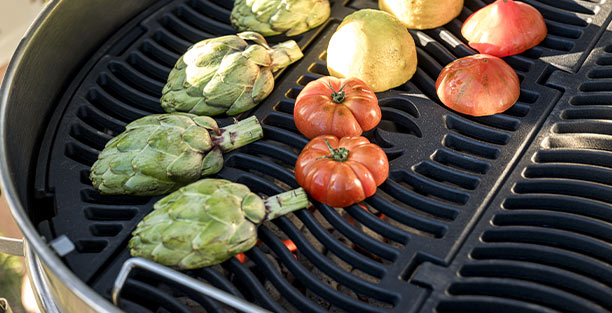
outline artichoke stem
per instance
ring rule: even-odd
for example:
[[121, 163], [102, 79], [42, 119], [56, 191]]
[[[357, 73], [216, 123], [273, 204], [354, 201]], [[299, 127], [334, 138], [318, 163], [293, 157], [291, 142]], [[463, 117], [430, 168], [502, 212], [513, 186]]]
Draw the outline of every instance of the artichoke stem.
[[289, 40], [290, 41], [283, 42], [276, 45], [271, 48], [270, 54], [272, 61], [270, 67], [272, 72], [275, 72], [288, 66], [303, 57], [303, 53], [295, 41]]
[[269, 198], [264, 201], [266, 207], [267, 213], [265, 220], [271, 220], [277, 217], [282, 216], [291, 212], [302, 209], [308, 207], [309, 203], [307, 195], [303, 188], [298, 188]]
[[220, 148], [224, 152], [228, 152], [263, 138], [263, 130], [259, 122], [255, 116], [253, 116], [234, 124], [224, 127], [220, 129], [220, 134], [210, 134], [214, 144]]

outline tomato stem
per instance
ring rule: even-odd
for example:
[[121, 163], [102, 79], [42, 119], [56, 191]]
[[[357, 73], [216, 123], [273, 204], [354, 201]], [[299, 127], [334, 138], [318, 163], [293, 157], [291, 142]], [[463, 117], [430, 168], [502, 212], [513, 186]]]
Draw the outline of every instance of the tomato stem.
[[344, 101], [345, 97], [346, 96], [344, 91], [343, 90], [346, 85], [346, 83], [336, 92], [331, 84], [331, 82], [328, 82], [328, 84], [332, 92], [331, 97], [334, 102], [338, 104], [342, 103]]
[[338, 162], [343, 162], [347, 160], [349, 155], [349, 150], [343, 147], [336, 149], [333, 148], [325, 138], [324, 141], [327, 145], [332, 155], [319, 157], [318, 159], [322, 159], [324, 158], [331, 159]]

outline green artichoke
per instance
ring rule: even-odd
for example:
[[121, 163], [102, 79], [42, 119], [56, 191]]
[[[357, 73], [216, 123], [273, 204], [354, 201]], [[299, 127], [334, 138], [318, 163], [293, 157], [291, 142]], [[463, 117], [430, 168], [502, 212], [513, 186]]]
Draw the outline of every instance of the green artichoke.
[[320, 25], [328, 19], [330, 15], [330, 5], [328, 0], [235, 0], [234, 6], [231, 15], [231, 22], [233, 27], [238, 31], [254, 31], [266, 36], [278, 35], [285, 32], [287, 36], [295, 36], [316, 27]]
[[[263, 37], [259, 34], [252, 32], [245, 32], [235, 35], [231, 35], [205, 40], [194, 45], [181, 57], [169, 75], [168, 80], [162, 91], [161, 104], [166, 112], [185, 112], [201, 115], [212, 116], [222, 114], [234, 115], [248, 110], [254, 107], [271, 93], [274, 87], [274, 78], [272, 73], [287, 66], [303, 57], [302, 53], [295, 41], [287, 41], [276, 45], [270, 48]], [[255, 42], [249, 45], [246, 40]]]
[[235, 255], [251, 249], [257, 242], [257, 226], [266, 221], [308, 206], [308, 199], [304, 190], [300, 188], [263, 200], [244, 185], [220, 179], [203, 179], [178, 190], [157, 202], [154, 206], [154, 210], [139, 223], [128, 245], [132, 256], [146, 258], [158, 263], [180, 269], [190, 269], [208, 266], [223, 262]]
[[160, 114], [143, 117], [127, 125], [125, 131], [109, 141], [91, 168], [90, 177], [94, 187], [103, 194], [122, 194], [148, 196], [165, 194], [197, 180], [203, 176], [215, 174], [223, 168], [223, 153], [238, 148], [263, 137], [263, 131], [258, 121], [254, 116], [224, 128], [219, 128], [215, 120], [209, 117], [183, 113], [176, 114]]

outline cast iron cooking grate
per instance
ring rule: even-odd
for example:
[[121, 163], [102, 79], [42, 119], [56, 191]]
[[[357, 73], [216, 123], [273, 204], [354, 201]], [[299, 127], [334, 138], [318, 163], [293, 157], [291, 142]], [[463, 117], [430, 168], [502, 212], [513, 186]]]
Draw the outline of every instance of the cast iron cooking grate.
[[610, 224], [612, 220], [612, 139], [610, 129], [612, 102], [610, 98], [612, 73], [609, 60], [612, 56], [610, 26], [578, 74], [572, 75], [555, 71], [546, 84], [564, 89], [565, 93], [545, 123], [539, 137], [530, 147], [456, 258], [447, 269], [427, 264], [418, 270], [414, 280], [427, 284], [429, 274], [443, 277], [422, 312], [431, 312], [434, 308], [440, 313], [477, 312], [513, 312], [612, 312], [612, 257]]
[[[414, 276], [422, 277], [420, 269], [433, 264], [440, 266], [451, 263], [475, 223], [561, 96], [563, 88], [547, 81], [555, 66], [576, 72], [609, 22], [612, 5], [589, 1], [527, 1], [542, 11], [551, 33], [539, 47], [506, 59], [521, 78], [521, 99], [509, 112], [479, 119], [457, 114], [442, 107], [435, 94], [434, 82], [442, 67], [454, 59], [474, 53], [460, 36], [460, 24], [474, 11], [492, 1], [467, 0], [460, 17], [440, 29], [412, 32], [418, 49], [419, 67], [413, 79], [404, 85], [378, 95], [384, 117], [379, 127], [365, 135], [384, 148], [391, 162], [390, 178], [366, 203], [338, 210], [315, 202], [313, 207], [265, 224], [258, 233], [262, 242], [241, 260], [237, 258], [213, 267], [186, 272], [226, 291], [274, 311], [309, 312], [341, 311], [400, 312], [417, 311], [432, 291]], [[85, 282], [108, 298], [111, 285], [124, 261], [129, 257], [126, 245], [130, 233], [158, 198], [98, 195], [88, 180], [89, 169], [108, 140], [123, 130], [127, 123], [145, 115], [162, 112], [159, 102], [160, 92], [170, 70], [180, 55], [195, 41], [235, 32], [228, 23], [232, 0], [189, 0], [185, 1], [162, 1], [129, 23], [91, 58], [66, 92], [49, 125], [49, 135], [42, 144], [35, 183], [37, 207], [54, 208], [31, 217], [48, 240], [64, 234], [76, 244], [76, 250], [63, 258], [66, 264]], [[255, 114], [262, 122], [265, 138], [225, 156], [225, 169], [217, 176], [245, 184], [260, 195], [271, 195], [296, 187], [292, 167], [307, 140], [296, 131], [292, 117], [294, 99], [306, 83], [327, 74], [325, 59], [326, 44], [342, 18], [356, 9], [377, 6], [372, 0], [332, 1], [332, 18], [325, 25], [295, 38], [306, 57], [276, 75], [276, 89], [259, 107], [243, 115]], [[151, 275], [141, 274], [129, 280], [123, 297], [131, 312], [221, 312], [229, 308]], [[585, 92], [602, 87], [596, 83], [583, 86]], [[231, 123], [231, 118], [220, 118], [220, 125]], [[470, 290], [466, 287], [452, 287], [456, 290]], [[592, 75], [608, 75], [603, 70]], [[556, 293], [546, 298], [554, 302]]]

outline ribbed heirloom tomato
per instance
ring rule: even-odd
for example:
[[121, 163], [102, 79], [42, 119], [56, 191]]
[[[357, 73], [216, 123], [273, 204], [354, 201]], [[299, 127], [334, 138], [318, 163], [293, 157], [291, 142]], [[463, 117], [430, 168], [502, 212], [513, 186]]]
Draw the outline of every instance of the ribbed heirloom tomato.
[[376, 95], [364, 82], [357, 78], [341, 79], [327, 76], [308, 83], [297, 97], [294, 109], [294, 118], [296, 126], [303, 135], [309, 138], [313, 138], [317, 136], [327, 134], [339, 137], [350, 136], [360, 136], [363, 132], [373, 128], [381, 121], [381, 112]]
[[498, 0], [493, 3], [482, 8], [471, 15], [463, 24], [461, 32], [464, 38], [469, 41], [469, 45], [480, 53], [487, 54], [499, 57], [503, 57], [518, 54], [537, 45], [544, 40], [547, 34], [547, 28], [543, 17], [539, 11], [526, 3], [509, 0]]
[[364, 137], [345, 137], [340, 139], [330, 135], [323, 135], [315, 138], [308, 143], [299, 156], [295, 168], [296, 181], [316, 200], [334, 207], [345, 207], [359, 202], [372, 195], [376, 192], [376, 188], [386, 180], [389, 170], [388, 160], [383, 150]]
[[499, 58], [487, 55], [478, 54], [459, 59], [447, 65], [441, 72], [436, 82], [437, 95], [444, 104], [451, 109], [461, 113], [476, 116], [485, 116], [503, 112], [509, 108], [518, 100], [520, 93], [520, 85], [518, 76], [510, 66]]

